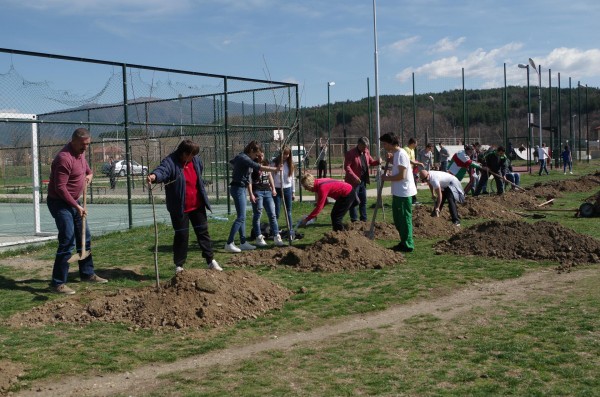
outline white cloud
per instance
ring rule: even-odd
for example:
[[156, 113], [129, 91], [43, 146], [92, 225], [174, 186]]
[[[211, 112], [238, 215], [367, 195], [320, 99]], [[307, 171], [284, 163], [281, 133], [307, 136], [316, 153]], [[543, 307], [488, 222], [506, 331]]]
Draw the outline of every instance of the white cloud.
[[456, 50], [466, 39], [465, 37], [461, 37], [453, 41], [449, 37], [445, 37], [437, 42], [432, 47], [431, 52], [435, 53], [442, 52], [448, 52]]
[[420, 36], [414, 36], [401, 40], [399, 40], [385, 47], [386, 48], [390, 50], [390, 52], [397, 53], [402, 53], [407, 51], [416, 43], [420, 40]]
[[596, 77], [600, 68], [600, 49], [583, 50], [575, 48], [568, 48], [563, 47], [552, 50], [547, 56], [540, 59], [533, 57], [534, 61], [540, 64], [544, 69], [549, 68], [562, 74], [573, 76], [577, 76], [576, 78]]
[[494, 80], [499, 73], [502, 73], [503, 64], [508, 56], [522, 48], [522, 44], [518, 43], [510, 43], [499, 48], [487, 52], [482, 49], [477, 49], [462, 59], [456, 56], [453, 56], [439, 59], [415, 68], [406, 68], [395, 75], [395, 77], [399, 82], [404, 82], [411, 78], [412, 73], [425, 75], [430, 79], [434, 79], [450, 77], [460, 77], [464, 67], [466, 73], [472, 78], [474, 77]]

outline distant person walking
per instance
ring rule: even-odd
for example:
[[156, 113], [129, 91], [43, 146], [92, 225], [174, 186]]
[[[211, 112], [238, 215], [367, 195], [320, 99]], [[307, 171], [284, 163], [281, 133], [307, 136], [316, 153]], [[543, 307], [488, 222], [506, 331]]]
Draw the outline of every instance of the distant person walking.
[[542, 143], [542, 146], [539, 148], [538, 153], [540, 168], [538, 175], [541, 176], [544, 171], [546, 175], [550, 175], [547, 168], [547, 164], [550, 158], [549, 153], [548, 155], [548, 150], [545, 143]]
[[82, 241], [82, 217], [87, 216], [87, 212], [83, 207], [79, 197], [92, 181], [93, 174], [84, 156], [91, 142], [91, 134], [86, 128], [78, 128], [73, 132], [70, 143], [64, 146], [54, 159], [51, 166], [48, 188], [47, 205], [50, 212], [55, 221], [58, 232], [58, 244], [52, 274], [51, 288], [54, 292], [69, 295], [75, 294], [75, 291], [66, 285], [69, 269], [69, 260], [72, 256], [72, 250], [77, 246], [77, 252], [91, 251], [89, 255], [82, 260], [78, 260], [79, 274], [82, 281], [97, 283], [105, 283], [109, 280], [100, 277], [95, 274], [91, 250], [91, 236], [89, 228], [86, 222], [85, 241]]
[[319, 138], [319, 152], [316, 160], [317, 168], [318, 178], [327, 178], [327, 156], [328, 148], [327, 143], [324, 143], [322, 138]]
[[565, 145], [564, 149], [561, 155], [563, 162], [563, 171], [566, 176], [566, 172], [567, 166], [569, 169], [569, 173], [573, 175], [572, 168], [572, 153], [568, 145]]

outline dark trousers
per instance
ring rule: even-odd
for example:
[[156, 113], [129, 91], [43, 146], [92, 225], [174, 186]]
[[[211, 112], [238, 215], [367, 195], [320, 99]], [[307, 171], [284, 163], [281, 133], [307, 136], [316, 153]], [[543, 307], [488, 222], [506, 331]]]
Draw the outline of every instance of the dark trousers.
[[360, 184], [355, 187], [357, 199], [361, 202], [358, 204], [359, 210], [358, 212], [355, 205], [350, 208], [350, 217], [352, 222], [359, 220], [359, 212], [360, 214], [360, 221], [367, 221], [367, 213], [366, 209], [367, 197], [367, 188], [365, 182], [361, 181]]
[[170, 213], [172, 225], [175, 231], [173, 243], [173, 259], [176, 266], [183, 266], [187, 258], [189, 239], [189, 223], [191, 223], [199, 245], [202, 251], [202, 255], [209, 264], [213, 259], [213, 253], [211, 241], [208, 231], [206, 208], [202, 208], [184, 214], [181, 217], [172, 213]]
[[[481, 173], [480, 178], [474, 193], [473, 195], [478, 196], [481, 192], [483, 188], [487, 184], [489, 177], [489, 173], [486, 171], [482, 170]], [[499, 195], [503, 194], [504, 190], [504, 185], [502, 180], [498, 177], [494, 176], [495, 181], [497, 190], [497, 194]]]
[[[83, 245], [88, 252], [91, 248], [91, 238], [89, 227], [86, 222], [86, 241], [82, 242], [82, 219], [76, 208], [71, 206], [61, 199], [47, 198], [47, 205], [50, 212], [55, 221], [58, 232], [58, 246], [55, 258], [52, 275], [52, 285], [57, 286], [66, 283], [69, 270], [69, 265], [68, 261], [71, 257], [73, 248], [77, 247], [77, 251], [80, 255]], [[78, 261], [80, 279], [85, 279], [94, 275], [94, 268], [92, 256], [91, 254], [83, 260]]]
[[317, 167], [318, 175], [317, 177], [320, 178], [326, 178], [327, 176], [327, 164], [326, 160], [319, 160], [318, 163]]
[[344, 230], [343, 219], [345, 215], [350, 209], [355, 207], [357, 204], [355, 189], [353, 189], [350, 194], [344, 197], [339, 198], [335, 203], [331, 211], [331, 219], [334, 232]]
[[461, 221], [459, 217], [455, 199], [451, 189], [448, 187], [443, 190], [441, 205], [440, 204], [440, 210], [444, 205], [447, 200], [449, 209], [451, 217], [453, 223]]

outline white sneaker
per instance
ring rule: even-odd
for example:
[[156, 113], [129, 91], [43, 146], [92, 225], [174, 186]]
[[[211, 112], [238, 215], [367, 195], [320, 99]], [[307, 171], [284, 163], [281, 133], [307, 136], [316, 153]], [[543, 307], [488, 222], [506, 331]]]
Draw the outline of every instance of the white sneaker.
[[573, 172], [568, 172], [571, 174], [573, 174]]
[[213, 259], [208, 265], [208, 269], [213, 270], [219, 271], [223, 271], [223, 270], [219, 265], [217, 261]]
[[233, 242], [229, 244], [227, 242], [224, 247], [225, 251], [233, 253], [237, 253], [241, 252], [241, 249], [236, 246]]
[[240, 250], [244, 251], [248, 250], [252, 250], [256, 249], [256, 246], [249, 244], [251, 243], [246, 242], [242, 244], [241, 244], [239, 248]]
[[268, 245], [267, 244], [264, 239], [264, 237], [263, 235], [259, 235], [256, 239], [255, 242], [256, 246], [260, 247], [264, 247]]
[[184, 271], [184, 268], [181, 266], [176, 266], [175, 268], [175, 272], [176, 274], [180, 273]]
[[274, 236], [274, 242], [275, 246], [283, 246], [285, 245], [283, 241], [282, 240], [281, 236], [278, 234]]
[[566, 172], [562, 173], [565, 175], [566, 175]]

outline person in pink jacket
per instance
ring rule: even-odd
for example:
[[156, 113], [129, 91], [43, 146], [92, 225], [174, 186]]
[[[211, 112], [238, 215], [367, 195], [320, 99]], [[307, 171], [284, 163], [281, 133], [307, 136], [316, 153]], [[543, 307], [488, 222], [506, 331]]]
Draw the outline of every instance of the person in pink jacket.
[[323, 209], [328, 197], [332, 198], [336, 200], [331, 212], [331, 219], [334, 232], [344, 230], [344, 226], [342, 222], [345, 215], [351, 208], [356, 205], [356, 198], [355, 189], [347, 182], [326, 178], [315, 179], [312, 174], [307, 173], [302, 176], [301, 181], [302, 186], [307, 190], [315, 193], [317, 198], [315, 207], [312, 212], [298, 223], [298, 226], [306, 226], [308, 222], [315, 218]]
[[369, 171], [369, 166], [375, 166], [380, 164], [380, 160], [372, 158], [368, 149], [369, 141], [367, 137], [360, 137], [356, 147], [348, 151], [345, 155], [344, 167], [345, 175], [345, 182], [349, 183], [355, 188], [357, 197], [360, 201], [359, 206], [360, 219], [355, 206], [350, 209], [350, 218], [352, 222], [360, 221], [367, 222], [366, 204], [367, 200], [367, 186], [370, 182]]

